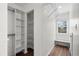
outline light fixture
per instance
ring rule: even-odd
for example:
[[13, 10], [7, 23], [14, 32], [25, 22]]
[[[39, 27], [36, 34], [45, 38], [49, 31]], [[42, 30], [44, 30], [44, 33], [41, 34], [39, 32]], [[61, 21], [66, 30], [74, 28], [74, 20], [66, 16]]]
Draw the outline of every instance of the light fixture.
[[58, 6], [59, 9], [63, 7], [62, 6]]

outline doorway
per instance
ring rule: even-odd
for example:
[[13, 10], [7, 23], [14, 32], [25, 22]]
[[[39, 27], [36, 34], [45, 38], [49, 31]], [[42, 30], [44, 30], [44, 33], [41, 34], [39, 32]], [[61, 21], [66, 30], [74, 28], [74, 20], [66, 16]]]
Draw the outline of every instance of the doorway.
[[34, 56], [34, 10], [33, 10], [27, 13], [27, 50], [30, 55]]

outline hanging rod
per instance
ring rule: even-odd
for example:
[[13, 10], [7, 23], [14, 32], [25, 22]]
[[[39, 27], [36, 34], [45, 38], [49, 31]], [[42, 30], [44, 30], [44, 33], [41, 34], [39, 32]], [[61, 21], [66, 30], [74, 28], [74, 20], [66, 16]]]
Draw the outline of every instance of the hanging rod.
[[9, 11], [15, 12], [15, 10], [12, 10], [8, 8]]
[[10, 36], [15, 36], [15, 34], [8, 34], [8, 38]]

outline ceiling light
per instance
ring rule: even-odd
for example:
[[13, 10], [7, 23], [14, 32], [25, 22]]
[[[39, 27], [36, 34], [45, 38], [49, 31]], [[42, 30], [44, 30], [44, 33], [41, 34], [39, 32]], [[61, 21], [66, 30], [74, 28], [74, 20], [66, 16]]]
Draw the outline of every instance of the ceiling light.
[[58, 6], [59, 9], [63, 7], [62, 6]]

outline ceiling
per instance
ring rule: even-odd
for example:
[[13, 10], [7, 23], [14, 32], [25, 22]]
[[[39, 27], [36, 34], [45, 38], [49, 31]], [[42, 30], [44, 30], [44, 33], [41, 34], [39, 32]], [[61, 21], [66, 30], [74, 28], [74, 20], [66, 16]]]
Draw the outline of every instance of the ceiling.
[[[51, 11], [56, 8], [57, 8], [58, 12], [60, 13], [69, 11], [71, 8], [72, 3], [41, 3], [42, 6], [44, 6], [46, 8], [47, 12]], [[33, 4], [31, 5], [36, 4], [34, 3], [16, 3], [17, 5], [22, 6], [30, 5]], [[58, 8], [60, 6], [63, 8]], [[41, 4], [39, 3], [35, 3], [37, 4]]]
[[25, 6], [31, 3], [14, 3], [20, 6]]

